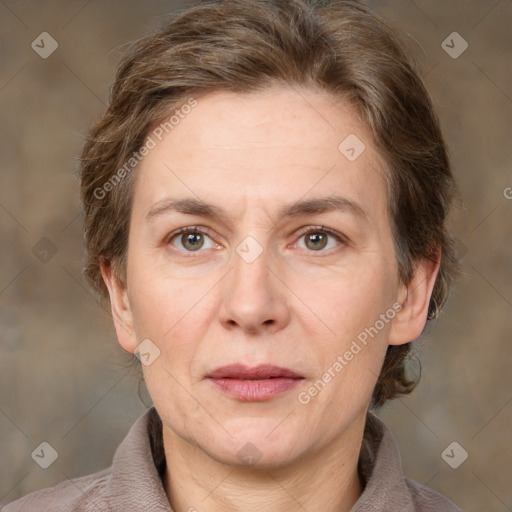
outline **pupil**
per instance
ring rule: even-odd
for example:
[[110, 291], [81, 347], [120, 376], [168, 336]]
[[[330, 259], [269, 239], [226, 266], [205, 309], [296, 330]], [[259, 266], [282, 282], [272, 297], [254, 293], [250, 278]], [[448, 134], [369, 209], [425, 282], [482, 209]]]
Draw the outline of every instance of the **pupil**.
[[186, 243], [184, 245], [186, 248], [189, 244], [189, 248], [196, 249], [202, 245], [202, 235], [200, 234], [189, 233], [185, 235], [186, 239]]
[[[311, 243], [312, 240], [313, 248], [323, 248], [325, 245], [326, 240], [326, 236], [324, 234], [320, 233], [316, 233], [309, 236], [308, 239]], [[320, 242], [320, 244], [317, 243]]]
[[[198, 233], [194, 234], [195, 233], [189, 233], [185, 235], [186, 239], [186, 243], [183, 245], [187, 246], [187, 244], [190, 248], [195, 249], [202, 246], [202, 235]], [[314, 248], [318, 248], [318, 247], [322, 248], [325, 246], [326, 238], [324, 234], [317, 233], [315, 234], [309, 235], [308, 239], [312, 244]]]

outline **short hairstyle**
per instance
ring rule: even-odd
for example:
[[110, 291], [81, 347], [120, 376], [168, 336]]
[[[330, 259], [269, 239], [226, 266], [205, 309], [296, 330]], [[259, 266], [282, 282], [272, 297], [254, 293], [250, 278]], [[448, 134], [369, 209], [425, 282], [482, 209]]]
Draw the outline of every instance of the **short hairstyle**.
[[[136, 157], [153, 129], [179, 107], [204, 94], [220, 91], [243, 93], [257, 92], [274, 85], [310, 88], [350, 102], [367, 126], [385, 165], [389, 212], [400, 281], [408, 285], [412, 278], [416, 261], [441, 257], [440, 268], [430, 301], [428, 319], [437, 318], [459, 269], [453, 239], [446, 226], [450, 205], [457, 193], [440, 127], [429, 96], [419, 76], [418, 66], [406, 50], [406, 45], [393, 27], [369, 8], [354, 1], [308, 2], [304, 0], [226, 0], [198, 4], [176, 13], [164, 27], [132, 43], [117, 70], [106, 112], [91, 129], [81, 156], [81, 198], [84, 211], [85, 276], [104, 301], [108, 299], [108, 291], [100, 273], [100, 260], [111, 265], [113, 273], [123, 284], [126, 280], [126, 263], [130, 214], [135, 180]], [[389, 345], [372, 397], [371, 407], [381, 407], [387, 400], [410, 393], [417, 385], [420, 376], [411, 379], [407, 374], [407, 361], [410, 357], [411, 343], [397, 346]]]

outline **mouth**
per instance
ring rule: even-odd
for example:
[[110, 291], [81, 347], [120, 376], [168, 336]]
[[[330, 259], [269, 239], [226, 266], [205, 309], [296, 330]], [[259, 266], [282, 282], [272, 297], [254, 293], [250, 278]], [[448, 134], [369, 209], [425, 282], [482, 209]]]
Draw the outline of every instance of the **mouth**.
[[206, 375], [207, 378], [220, 379], [256, 380], [260, 380], [274, 378], [281, 378], [300, 379], [304, 377], [289, 369], [272, 365], [265, 364], [254, 367], [249, 367], [239, 364], [230, 365], [221, 367]]
[[263, 401], [268, 400], [278, 395], [295, 387], [304, 377], [289, 369], [272, 365], [260, 365], [256, 367], [248, 367], [244, 365], [237, 364], [220, 367], [205, 376], [210, 380], [215, 387], [225, 394], [240, 401]]

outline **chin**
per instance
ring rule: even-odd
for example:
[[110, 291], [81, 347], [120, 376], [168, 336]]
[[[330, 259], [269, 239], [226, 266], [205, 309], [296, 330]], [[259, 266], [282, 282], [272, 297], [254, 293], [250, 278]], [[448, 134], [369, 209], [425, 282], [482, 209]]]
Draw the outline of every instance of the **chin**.
[[299, 432], [295, 434], [284, 429], [278, 431], [281, 427], [276, 428], [276, 420], [256, 422], [251, 418], [251, 424], [243, 426], [239, 418], [236, 422], [231, 422], [231, 428], [226, 428], [234, 437], [224, 436], [220, 439], [211, 440], [207, 446], [201, 448], [212, 458], [227, 465], [257, 469], [270, 469], [287, 465], [293, 462], [302, 452], [300, 442], [304, 441]]
[[239, 445], [227, 447], [222, 451], [208, 447], [205, 451], [211, 458], [229, 466], [233, 466], [250, 470], [272, 470], [290, 465], [296, 460], [297, 456], [294, 452], [297, 452], [297, 447], [281, 441], [281, 446], [273, 446], [269, 443], [245, 441]]

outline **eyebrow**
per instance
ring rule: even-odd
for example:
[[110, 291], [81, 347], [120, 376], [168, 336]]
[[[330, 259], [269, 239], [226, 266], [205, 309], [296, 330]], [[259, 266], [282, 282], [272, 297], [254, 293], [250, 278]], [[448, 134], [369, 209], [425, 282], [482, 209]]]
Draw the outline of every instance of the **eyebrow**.
[[[326, 197], [316, 198], [301, 201], [282, 206], [277, 213], [277, 219], [298, 217], [309, 214], [319, 214], [334, 211], [339, 211], [351, 213], [363, 220], [368, 221], [368, 215], [365, 209], [359, 204], [347, 198], [335, 195], [330, 195]], [[155, 203], [146, 215], [146, 221], [149, 222], [158, 217], [164, 214], [174, 212], [205, 217], [213, 219], [218, 219], [227, 224], [231, 220], [229, 215], [220, 207], [196, 198], [166, 198]]]

